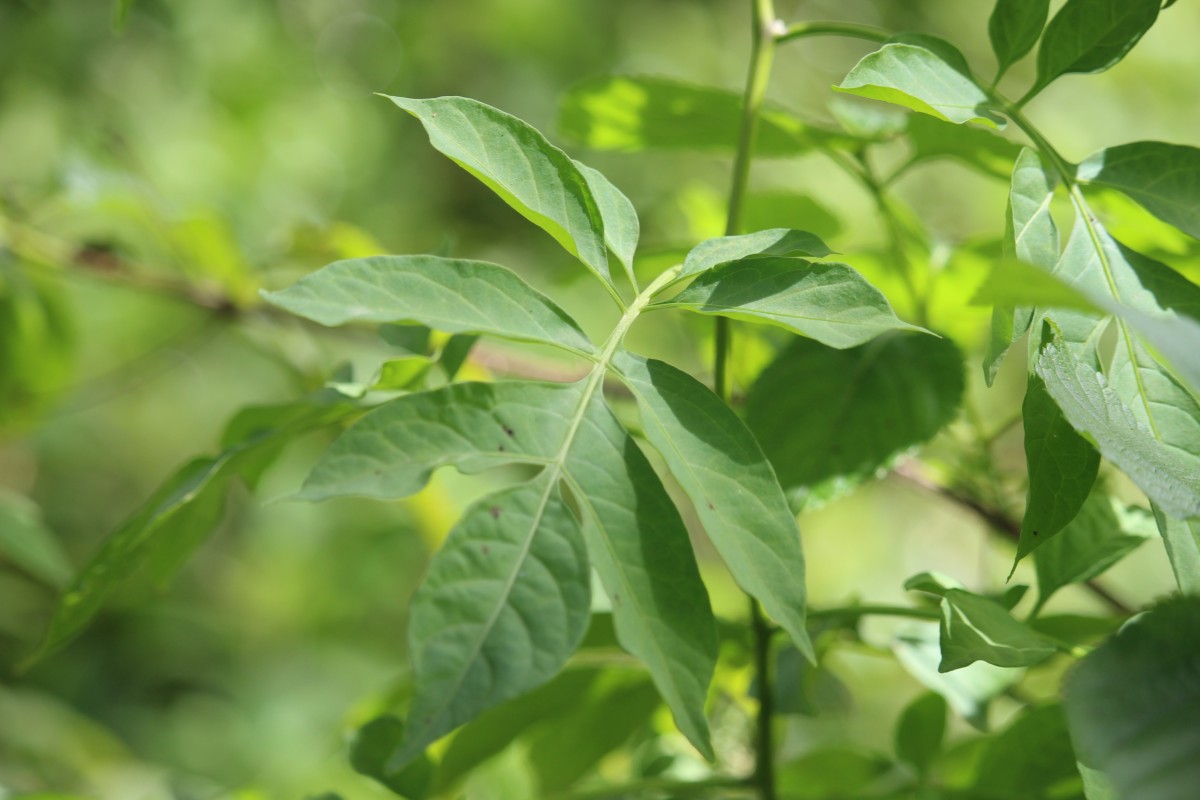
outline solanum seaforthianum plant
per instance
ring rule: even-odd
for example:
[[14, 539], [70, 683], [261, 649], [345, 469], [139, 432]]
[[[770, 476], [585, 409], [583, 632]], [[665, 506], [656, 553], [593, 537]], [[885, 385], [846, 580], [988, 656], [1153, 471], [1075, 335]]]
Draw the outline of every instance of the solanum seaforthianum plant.
[[[402, 797], [453, 796], [465, 774], [541, 723], [530, 753], [546, 797], [1107, 798], [1191, 800], [1200, 787], [1200, 289], [1182, 273], [1114, 237], [1105, 218], [1140, 208], [1165, 229], [1200, 238], [1200, 149], [1151, 141], [1117, 145], [1071, 164], [1023, 113], [1025, 105], [1059, 77], [1114, 67], [1171, 6], [1158, 0], [1069, 0], [1051, 16], [1048, 0], [998, 0], [987, 25], [997, 64], [990, 80], [944, 39], [836, 22], [779, 21], [770, 0], [754, 0], [752, 62], [744, 95], [654, 78], [623, 75], [580, 83], [563, 99], [563, 133], [593, 150], [700, 149], [733, 153], [727, 232], [667, 259], [657, 275], [638, 268], [639, 216], [613, 183], [513, 116], [469, 98], [390, 99], [424, 126], [431, 144], [553, 238], [593, 274], [595, 294], [620, 314], [605, 337], [592, 337], [554, 301], [499, 264], [429, 255], [340, 260], [265, 298], [272, 305], [326, 326], [373, 322], [407, 351], [365, 385], [333, 380], [327, 390], [283, 408], [249, 409], [230, 423], [220, 456], [191, 462], [112, 538], [65, 592], [41, 652], [57, 649], [85, 625], [118, 582], [140, 565], [168, 572], [204, 537], [219, 515], [225, 486], [237, 476], [253, 483], [284, 442], [319, 427], [350, 423], [313, 468], [297, 497], [407, 498], [445, 465], [469, 472], [514, 465], [512, 484], [471, 504], [435, 556], [408, 612], [412, 687], [354, 736], [352, 764]], [[910, 452], [955, 419], [962, 397], [964, 356], [931, 308], [939, 280], [921, 228], [888, 189], [914, 164], [948, 155], [1011, 185], [999, 246], [980, 251], [977, 302], [995, 305], [987, 353], [967, 353], [991, 384], [1006, 353], [1024, 340], [1029, 382], [1021, 409], [1027, 466], [1024, 516], [1005, 516], [1003, 484], [984, 435], [968, 443], [987, 485], [966, 465], [933, 488], [983, 517], [1036, 563], [1037, 599], [1018, 615], [1026, 586], [991, 595], [931, 571], [908, 580], [914, 603], [808, 610], [797, 510], [896, 467], [929, 484]], [[865, 642], [858, 623], [870, 615], [911, 618], [888, 649], [928, 690], [900, 714], [893, 757], [827, 747], [777, 765], [777, 716], [838, 707], [843, 689], [824, 663], [832, 648]], [[751, 157], [785, 158], [816, 149], [847, 171], [875, 201], [889, 244], [872, 283], [803, 226], [745, 231]], [[776, 48], [821, 35], [851, 36], [880, 45], [849, 71], [837, 92], [907, 108], [911, 117], [846, 103], [835, 107], [842, 130], [815, 127], [763, 102]], [[714, 317], [712, 389], [687, 371], [626, 349], [626, 334], [645, 314], [679, 311]], [[578, 381], [456, 380], [476, 336], [563, 350], [585, 368]], [[1093, 579], [1146, 540], [1148, 528], [1161, 534], [1180, 592], [1139, 613], [1112, 597]], [[660, 758], [625, 758], [625, 783], [587, 776], [649, 719], [660, 702], [701, 758], [680, 769], [653, 736], [642, 743]], [[694, 518], [751, 604], [746, 627], [715, 621], [684, 518]], [[737, 704], [752, 709], [754, 725], [731, 743], [710, 735], [712, 677], [722, 654], [754, 672]], [[737, 406], [730, 404], [730, 353], [735, 333], [778, 348]], [[954, 742], [946, 737], [948, 709], [985, 733], [989, 700], [1004, 693], [1029, 706], [996, 732]], [[1108, 618], [1041, 614], [1051, 595], [1072, 583], [1088, 587], [1112, 607]], [[1001, 77], [1037, 48], [1036, 78], [1015, 103], [997, 90]], [[645, 673], [597, 668], [586, 652], [620, 647]], [[1075, 660], [1059, 688], [1026, 690], [1024, 675]], [[1119, 471], [1145, 496], [1146, 504], [1120, 502], [1108, 488]], [[907, 141], [908, 157], [881, 175], [874, 153]], [[567, 725], [575, 702], [584, 727]]]

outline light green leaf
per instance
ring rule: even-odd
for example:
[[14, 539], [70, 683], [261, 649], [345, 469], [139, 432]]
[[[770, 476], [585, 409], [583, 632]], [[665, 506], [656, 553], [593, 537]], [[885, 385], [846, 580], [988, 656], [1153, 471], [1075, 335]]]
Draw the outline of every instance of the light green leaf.
[[885, 332], [897, 330], [923, 331], [899, 319], [882, 293], [848, 265], [837, 263], [817, 263], [803, 259], [771, 256], [755, 256], [727, 263], [703, 273], [691, 284], [670, 300], [655, 303], [648, 308], [681, 308], [695, 312], [775, 325], [836, 348], [850, 348], [864, 343]]
[[1009, 67], [1030, 52], [1041, 35], [1049, 14], [1049, 0], [997, 0], [989, 21], [989, 37], [998, 61], [998, 76], [1003, 75]]
[[808, 195], [784, 190], [751, 191], [745, 198], [742, 213], [744, 230], [761, 231], [779, 228], [791, 230], [794, 225], [802, 225], [822, 240], [820, 247], [814, 244], [804, 252], [787, 253], [794, 255], [806, 255], [816, 258], [822, 257], [821, 250], [829, 252], [823, 241], [837, 236], [845, 229], [842, 221], [824, 204]]
[[[561, 100], [559, 127], [565, 136], [591, 149], [633, 152], [652, 149], [667, 150], [712, 150], [734, 152], [738, 142], [742, 100], [740, 93], [688, 84], [664, 78], [637, 76], [610, 76], [586, 80], [571, 88]], [[805, 152], [818, 144], [830, 143], [840, 138], [836, 133], [812, 127], [785, 112], [768, 105], [762, 112], [755, 147], [755, 155], [769, 157], [790, 156]]]
[[519, 340], [555, 345], [577, 353], [590, 354], [595, 350], [577, 324], [559, 307], [506, 268], [490, 263], [420, 255], [416, 256], [379, 256], [334, 262], [281, 291], [262, 293], [267, 302], [325, 325], [340, 325], [351, 321], [396, 322], [416, 322], [448, 333], [479, 333]]
[[819, 259], [833, 253], [819, 237], [807, 231], [781, 228], [760, 231], [748, 234], [714, 238], [701, 242], [686, 255], [679, 279], [709, 271], [723, 264], [752, 256], [804, 256]]
[[[773, 465], [782, 485], [788, 490], [816, 486], [833, 479], [861, 481], [887, 465], [895, 455], [932, 437], [956, 415], [964, 387], [962, 360], [957, 348], [947, 339], [899, 333], [882, 336], [859, 348], [836, 350], [802, 338], [791, 343], [762, 374], [746, 396], [746, 420]], [[813, 413], [817, 408], [829, 411], [820, 424], [795, 424]], [[911, 364], [923, 365], [918, 373], [909, 368]]]
[[635, 208], [629, 199], [599, 171], [575, 161], [576, 166], [584, 176], [596, 201], [603, 220], [605, 241], [610, 250], [618, 259], [635, 289], [638, 285], [632, 268], [640, 234], [640, 222]]
[[1159, 0], [1068, 0], [1046, 27], [1038, 53], [1038, 79], [1025, 99], [1035, 95], [1060, 76], [1069, 73], [1095, 73], [1107, 70], [1123, 59], [1155, 22], [1160, 8]]
[[1075, 762], [1083, 782], [1085, 800], [1121, 800], [1111, 781], [1104, 773], [1093, 769], [1080, 762]]
[[941, 602], [942, 616], [940, 635], [942, 658], [938, 668], [939, 672], [950, 672], [981, 660], [999, 667], [1024, 667], [1039, 663], [1053, 656], [1059, 649], [1055, 642], [1018, 621], [1000, 604], [990, 599], [959, 589], [951, 589], [946, 592]]
[[418, 492], [436, 467], [455, 465], [467, 472], [505, 463], [539, 464], [560, 472], [583, 516], [583, 530], [590, 558], [612, 602], [618, 638], [622, 646], [645, 663], [685, 735], [706, 755], [712, 754], [702, 708], [716, 659], [715, 626], [683, 521], [645, 456], [606, 408], [590, 380], [575, 385], [522, 382], [454, 384], [435, 391], [402, 397], [379, 406], [342, 435], [318, 462], [300, 495], [308, 500], [351, 494], [394, 499]]
[[907, 591], [920, 591], [942, 597], [951, 589], [965, 589], [964, 585], [959, 581], [943, 573], [931, 571], [925, 571], [912, 576], [904, 581], [903, 588]]
[[[1027, 328], [1033, 305], [1043, 309], [1069, 309], [1101, 314], [1101, 309], [1097, 304], [1076, 289], [1042, 269], [1022, 261], [1010, 260], [995, 261], [983, 283], [979, 285], [970, 303], [985, 305], [1023, 306]], [[1025, 335], [1023, 329], [1019, 335]]]
[[1037, 550], [1035, 559], [1040, 607], [1059, 589], [1070, 584], [1084, 582], [1098, 576], [1144, 542], [1147, 538], [1141, 534], [1132, 535], [1124, 531], [1109, 498], [1100, 488], [1090, 495], [1078, 514], [1056, 537], [1045, 543]]
[[914, 767], [920, 776], [927, 774], [941, 752], [946, 728], [947, 702], [940, 694], [930, 692], [920, 696], [905, 707], [898, 720], [893, 737], [895, 751], [898, 758]]
[[547, 141], [541, 133], [515, 117], [475, 100], [459, 97], [420, 99], [389, 97], [395, 104], [420, 120], [433, 146], [483, 182], [513, 208], [550, 235], [611, 287], [602, 213], [586, 178], [567, 155]]
[[1153, 509], [1156, 522], [1163, 539], [1180, 591], [1186, 594], [1200, 595], [1200, 519], [1181, 520], [1173, 518], [1164, 513], [1156, 504]]
[[1109, 777], [1119, 797], [1141, 800], [1192, 800], [1200, 783], [1200, 687], [1195, 675], [1200, 674], [1200, 597], [1172, 597], [1124, 626], [1116, 636], [1085, 658], [1067, 677], [1064, 691], [1070, 734], [1077, 747], [1081, 762]]
[[1062, 707], [1056, 704], [1030, 708], [1022, 713], [1002, 731], [989, 738], [980, 758], [973, 786], [984, 796], [1019, 798], [1042, 798], [1054, 796], [1053, 788], [1077, 775], [1076, 760]]
[[377, 781], [394, 793], [408, 800], [422, 800], [428, 796], [434, 777], [434, 766], [428, 758], [422, 757], [398, 771], [392, 771], [387, 768], [388, 758], [402, 740], [405, 730], [403, 721], [391, 715], [376, 718], [356, 731], [350, 745], [349, 760], [355, 771]]
[[1002, 138], [990, 129], [971, 126], [965, 126], [943, 121], [925, 114], [917, 114], [910, 117], [908, 128], [908, 140], [912, 147], [911, 161], [915, 163], [942, 158], [953, 158], [988, 175], [1007, 180], [1013, 171], [1013, 165], [1021, 151], [1020, 147]]
[[905, 133], [913, 116], [900, 110], [872, 103], [866, 103], [835, 95], [829, 99], [829, 111], [841, 127], [852, 137], [868, 142], [879, 142], [890, 141]]
[[1030, 375], [1022, 411], [1028, 480], [1027, 501], [1013, 571], [1022, 558], [1053, 539], [1077, 515], [1087, 499], [1098, 474], [1100, 457], [1095, 448], [1072, 428], [1038, 376]]
[[423, 753], [428, 744], [487, 709], [544, 683], [558, 672], [582, 639], [588, 623], [590, 603], [589, 568], [580, 526], [559, 494], [558, 474], [548, 469], [531, 482], [490, 495], [467, 510], [431, 563], [429, 572], [413, 599], [410, 612], [409, 643], [416, 685], [403, 741], [388, 761], [389, 771], [399, 770]]
[[860, 96], [892, 103], [954, 123], [979, 122], [1000, 128], [1004, 122], [992, 109], [990, 99], [964, 68], [965, 61], [958, 52], [940, 53], [918, 44], [892, 43], [865, 57], [856, 65], [836, 89]]
[[[1053, 271], [1059, 259], [1061, 249], [1058, 229], [1051, 214], [1051, 205], [1058, 182], [1057, 174], [1048, 168], [1036, 151], [1024, 147], [1013, 168], [1006, 221], [1005, 252], [1018, 263], [1025, 262], [1049, 273]], [[989, 351], [984, 363], [986, 381], [990, 386], [1008, 349], [1028, 331], [1033, 315], [1031, 305], [1062, 308], [1062, 301], [1025, 303], [1005, 302], [994, 284], [988, 287], [995, 303]], [[1011, 275], [1006, 275], [1008, 286], [1028, 288], [1037, 285], [1049, 285], [1052, 291], [1057, 289], [1054, 281], [1027, 274], [1032, 270], [1020, 270], [1013, 263]]]
[[1076, 177], [1084, 183], [1118, 189], [1157, 217], [1196, 238], [1200, 238], [1200, 148], [1157, 142], [1137, 142], [1101, 150], [1089, 157], [1077, 167]]
[[986, 731], [988, 727], [988, 711], [991, 700], [1019, 681], [1024, 670], [1003, 668], [981, 661], [948, 673], [939, 672], [938, 666], [941, 660], [939, 625], [931, 623], [914, 623], [897, 631], [891, 647], [900, 664], [920, 683], [944, 697], [957, 714], [978, 730]]
[[53, 532], [48, 529], [42, 519], [40, 509], [30, 500], [22, 496], [0, 489], [0, 564], [7, 562], [52, 587], [61, 588], [72, 576], [72, 566]]
[[765, 610], [785, 629], [795, 644], [812, 659], [814, 655], [805, 626], [805, 569], [798, 528], [775, 474], [753, 435], [733, 411], [712, 392], [689, 375], [665, 363], [622, 352], [614, 360], [614, 367], [636, 397], [646, 438], [660, 452], [670, 470], [691, 501], [709, 537], [740, 587], [761, 602]]
[[1061, 343], [1053, 342], [1044, 347], [1037, 364], [1037, 372], [1046, 383], [1048, 389], [1073, 426], [1093, 439], [1102, 455], [1121, 469], [1169, 514], [1183, 518], [1200, 515], [1200, 456], [1159, 441], [1142, 425], [1105, 378], [1092, 367], [1073, 358]]

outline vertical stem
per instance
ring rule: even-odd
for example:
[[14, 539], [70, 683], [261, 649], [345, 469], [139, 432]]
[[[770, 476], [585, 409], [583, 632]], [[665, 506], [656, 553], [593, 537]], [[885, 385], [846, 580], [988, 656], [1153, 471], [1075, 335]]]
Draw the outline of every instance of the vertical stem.
[[[786, 30], [776, 18], [772, 0], [752, 0], [752, 52], [744, 99], [738, 146], [734, 162], [725, 235], [734, 235], [740, 230], [760, 112], [767, 88], [777, 38]], [[773, 702], [770, 671], [770, 632], [758, 602], [750, 597], [750, 608], [760, 700], [756, 723], [756, 764], [754, 780], [762, 800], [776, 800], [774, 771]], [[714, 386], [716, 392], [725, 402], [729, 400], [728, 364], [732, 341], [730, 320], [718, 316], [715, 329]]]

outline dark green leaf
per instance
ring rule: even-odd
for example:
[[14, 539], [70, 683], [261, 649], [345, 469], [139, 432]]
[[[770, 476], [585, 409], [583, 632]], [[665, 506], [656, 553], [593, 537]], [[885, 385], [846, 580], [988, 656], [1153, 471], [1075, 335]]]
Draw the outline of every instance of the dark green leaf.
[[1003, 667], [1023, 667], [1039, 663], [1053, 656], [1058, 650], [1056, 643], [1018, 621], [1000, 604], [990, 599], [959, 589], [951, 589], [946, 592], [941, 602], [942, 616], [940, 635], [942, 658], [938, 668], [940, 672], [948, 672], [981, 661]]
[[1080, 164], [1077, 170], [1077, 179], [1088, 184], [1113, 188], [1123, 192], [1157, 217], [1196, 238], [1200, 238], [1200, 148], [1157, 142], [1136, 142], [1099, 151]]
[[946, 728], [947, 702], [941, 695], [931, 692], [918, 697], [904, 709], [897, 723], [893, 738], [896, 754], [899, 759], [911, 765], [922, 775], [927, 774], [941, 752]]
[[1068, 676], [1065, 688], [1066, 708], [1071, 733], [1082, 763], [1109, 776], [1120, 797], [1141, 800], [1192, 800], [1200, 783], [1200, 686], [1200, 597], [1171, 598], [1124, 626], [1115, 637], [1088, 656]]
[[606, 248], [604, 221], [601, 210], [586, 178], [567, 155], [547, 141], [543, 135], [519, 119], [478, 101], [460, 97], [417, 99], [389, 97], [394, 103], [421, 121], [434, 147], [479, 179], [513, 208], [550, 235], [611, 287]]
[[[562, 99], [559, 125], [564, 135], [591, 149], [635, 152], [650, 149], [673, 150], [714, 150], [734, 152], [738, 142], [742, 99], [739, 93], [697, 86], [657, 77], [613, 76], [587, 80], [574, 86]], [[836, 138], [836, 134], [814, 128], [784, 112], [768, 106], [763, 112], [755, 148], [757, 155], [771, 157], [794, 155]]]
[[0, 489], [0, 563], [8, 562], [32, 576], [55, 588], [61, 588], [72, 576], [72, 566], [53, 532], [47, 528], [36, 505], [25, 497]]
[[720, 237], [702, 241], [687, 254], [679, 278], [700, 274], [724, 264], [751, 256], [804, 256], [814, 258], [821, 258], [833, 253], [819, 237], [806, 231], [790, 229], [771, 229], [749, 234]]
[[1027, 800], [1057, 796], [1052, 792], [1060, 783], [1077, 775], [1076, 759], [1062, 706], [1048, 705], [1029, 709], [1016, 718], [1007, 728], [990, 738], [982, 753], [975, 779], [975, 789], [990, 796]]
[[1144, 542], [1145, 536], [1128, 534], [1122, 531], [1119, 520], [1113, 509], [1111, 500], [1102, 490], [1096, 489], [1087, 500], [1082, 509], [1056, 537], [1045, 543], [1038, 549], [1035, 558], [1039, 595], [1039, 605], [1044, 604], [1054, 592], [1066, 585], [1086, 581], [1096, 577]]
[[1028, 480], [1027, 504], [1023, 519], [1013, 570], [1022, 558], [1053, 539], [1078, 513], [1087, 499], [1098, 474], [1100, 457], [1094, 447], [1071, 427], [1038, 375], [1030, 375], [1022, 411]]
[[1124, 622], [1121, 617], [1105, 616], [1101, 617], [1072, 614], [1059, 614], [1055, 615], [1040, 615], [1030, 621], [1030, 625], [1036, 630], [1060, 641], [1073, 645], [1089, 644], [1112, 634]]
[[949, 340], [908, 334], [885, 335], [864, 346], [847, 350], [835, 350], [807, 340], [796, 340], [763, 372], [747, 396], [747, 424], [761, 443], [784, 488], [813, 487], [835, 478], [856, 482], [872, 475], [898, 453], [930, 438], [956, 414], [963, 390], [963, 373], [960, 353]]
[[890, 761], [878, 755], [854, 749], [839, 747], [827, 747], [807, 754], [778, 766], [777, 786], [780, 800], [822, 800], [859, 796], [889, 769]]
[[990, 107], [991, 101], [965, 69], [965, 59], [956, 51], [944, 52], [945, 45], [938, 48], [941, 52], [917, 44], [891, 43], [865, 57], [854, 67], [837, 89], [860, 96], [892, 103], [954, 123], [980, 122], [998, 127], [1004, 123]]
[[262, 294], [269, 303], [325, 325], [339, 325], [356, 320], [380, 322], [417, 322], [448, 333], [489, 334], [506, 338], [555, 345], [579, 353], [594, 353], [594, 348], [577, 324], [559, 307], [505, 267], [482, 262], [423, 256], [379, 256], [336, 262], [306, 277], [287, 289]]
[[997, 0], [989, 22], [989, 37], [998, 61], [998, 75], [1005, 73], [1009, 67], [1030, 52], [1041, 35], [1049, 14], [1049, 0]]
[[1155, 22], [1160, 8], [1159, 0], [1068, 0], [1046, 27], [1038, 53], [1038, 80], [1027, 96], [1033, 96], [1061, 75], [1071, 73], [1094, 73], [1107, 70], [1123, 59]]
[[695, 281], [673, 298], [653, 304], [650, 308], [683, 308], [691, 311], [778, 326], [837, 348], [850, 348], [864, 343], [887, 331], [902, 330], [923, 330], [899, 319], [882, 293], [848, 265], [837, 263], [816, 263], [804, 259], [770, 256], [756, 256], [724, 264], [701, 274]]
[[1185, 594], [1200, 595], [1200, 519], [1181, 520], [1173, 518], [1164, 513], [1156, 504], [1153, 508], [1156, 522], [1163, 539], [1179, 588]]
[[355, 771], [377, 781], [394, 793], [408, 800], [421, 800], [428, 796], [435, 772], [431, 761], [423, 756], [397, 772], [387, 769], [387, 761], [404, 736], [404, 724], [398, 717], [384, 716], [371, 721], [357, 731], [350, 745], [350, 762]]
[[847, 712], [853, 707], [853, 699], [849, 688], [824, 664], [814, 664], [795, 647], [790, 645], [779, 648], [776, 659], [774, 695], [776, 713], [812, 717]]
[[663, 362], [621, 352], [612, 363], [636, 397], [646, 438], [660, 453], [677, 481], [688, 495], [703, 526], [739, 586], [762, 603], [765, 610], [787, 631], [793, 642], [810, 657], [814, 654], [805, 627], [805, 569], [798, 528], [774, 472], [754, 437], [730, 407], [691, 376]]

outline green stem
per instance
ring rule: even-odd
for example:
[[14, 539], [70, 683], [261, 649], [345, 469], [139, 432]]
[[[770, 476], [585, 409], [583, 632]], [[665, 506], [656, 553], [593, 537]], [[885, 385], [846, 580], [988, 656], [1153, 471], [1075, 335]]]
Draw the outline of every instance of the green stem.
[[892, 37], [894, 33], [881, 28], [853, 23], [831, 22], [798, 22], [788, 26], [783, 34], [776, 38], [776, 42], [781, 43], [806, 38], [822, 36], [838, 36], [863, 40], [879, 43], [885, 43]]
[[844, 607], [815, 610], [810, 610], [807, 615], [808, 620], [837, 619], [855, 619], [867, 616], [886, 616], [925, 620], [939, 620], [942, 616], [937, 609], [900, 606], [880, 605], [856, 605]]

